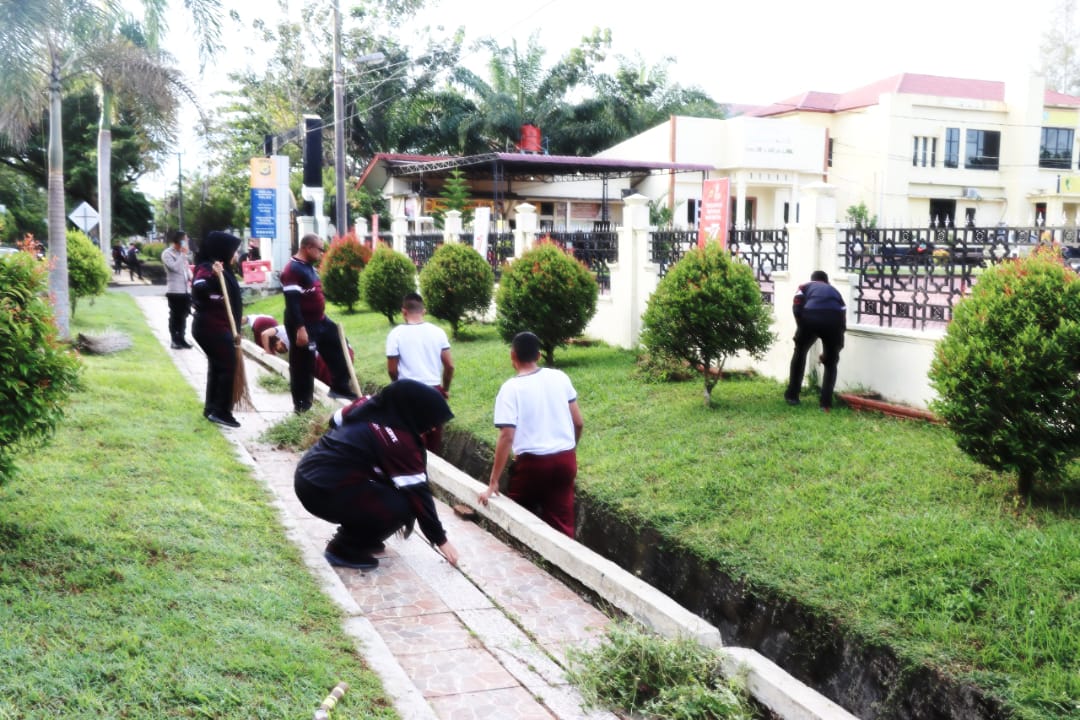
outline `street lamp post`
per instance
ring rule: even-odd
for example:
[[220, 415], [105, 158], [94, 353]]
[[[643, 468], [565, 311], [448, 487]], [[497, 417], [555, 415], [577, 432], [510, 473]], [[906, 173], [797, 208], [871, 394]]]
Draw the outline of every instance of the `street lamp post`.
[[[340, 0], [335, 0], [334, 15], [333, 95], [335, 151], [335, 186], [336, 204], [335, 223], [337, 235], [342, 236], [348, 231], [347, 222], [345, 155], [344, 81], [344, 77], [341, 65], [341, 23]], [[362, 56], [356, 60], [358, 64], [377, 64], [384, 60], [383, 53], [377, 52]]]
[[181, 152], [175, 152], [178, 159], [178, 230], [182, 232], [184, 228], [183, 213], [183, 200], [182, 175]]

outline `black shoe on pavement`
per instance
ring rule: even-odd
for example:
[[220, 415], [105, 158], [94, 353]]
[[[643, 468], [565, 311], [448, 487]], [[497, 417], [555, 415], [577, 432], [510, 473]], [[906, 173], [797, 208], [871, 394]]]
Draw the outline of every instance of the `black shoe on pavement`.
[[323, 555], [330, 565], [341, 567], [345, 567], [365, 571], [376, 569], [379, 563], [377, 559], [369, 556], [343, 557], [336, 554], [327, 549]]
[[237, 428], [241, 427], [239, 422], [230, 416], [222, 416], [214, 413], [210, 413], [205, 416], [209, 421], [221, 425], [233, 428]]
[[185, 340], [180, 340], [178, 344], [184, 349], [193, 349], [194, 347], [193, 345], [189, 343]]
[[327, 392], [329, 398], [334, 399], [343, 399], [353, 401], [357, 399], [357, 395], [350, 391], [337, 391], [332, 389]]
[[171, 344], [171, 349], [189, 349], [192, 347], [185, 343], [179, 343], [174, 340]]

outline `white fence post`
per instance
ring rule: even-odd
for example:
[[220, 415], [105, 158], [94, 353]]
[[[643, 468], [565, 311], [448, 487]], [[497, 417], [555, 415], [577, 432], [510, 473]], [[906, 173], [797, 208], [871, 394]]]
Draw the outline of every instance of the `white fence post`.
[[519, 257], [534, 246], [538, 225], [538, 218], [535, 205], [527, 203], [515, 205], [515, 213], [516, 223], [514, 235], [515, 245], [515, 258]]
[[445, 215], [444, 220], [444, 242], [460, 242], [460, 237], [463, 231], [462, 213], [458, 210], [448, 210]]
[[392, 242], [392, 246], [394, 250], [401, 253], [405, 253], [406, 239], [409, 228], [409, 219], [405, 216], [395, 216], [391, 224]]

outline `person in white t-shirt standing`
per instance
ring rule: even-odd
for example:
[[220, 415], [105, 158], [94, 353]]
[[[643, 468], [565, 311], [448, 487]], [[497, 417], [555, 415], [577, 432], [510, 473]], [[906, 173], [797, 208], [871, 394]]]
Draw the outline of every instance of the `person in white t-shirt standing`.
[[[426, 308], [419, 293], [412, 292], [404, 295], [402, 309], [404, 323], [394, 327], [388, 335], [386, 342], [387, 370], [391, 381], [402, 379], [413, 380], [434, 387], [447, 399], [454, 370], [449, 340], [444, 330], [425, 320]], [[437, 454], [441, 451], [443, 428], [441, 424], [423, 437], [426, 449]]]
[[512, 340], [510, 356], [516, 375], [503, 383], [495, 400], [494, 423], [499, 431], [488, 489], [479, 495], [479, 503], [487, 505], [490, 497], [499, 494], [499, 478], [512, 455], [507, 496], [532, 512], [554, 528], [573, 538], [575, 534], [574, 487], [577, 470], [576, 448], [583, 429], [583, 421], [575, 390], [568, 376], [560, 370], [538, 366], [541, 346], [539, 338], [531, 332], [521, 332]]

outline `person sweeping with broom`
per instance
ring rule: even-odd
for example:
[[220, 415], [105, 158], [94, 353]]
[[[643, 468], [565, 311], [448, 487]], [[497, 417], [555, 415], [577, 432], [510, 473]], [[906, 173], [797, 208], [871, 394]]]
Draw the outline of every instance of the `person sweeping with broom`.
[[192, 285], [192, 295], [195, 311], [191, 334], [208, 359], [208, 371], [203, 415], [211, 422], [233, 428], [241, 427], [231, 412], [237, 399], [235, 390], [246, 392], [246, 384], [242, 375], [242, 357], [238, 357], [238, 336], [234, 330], [240, 323], [242, 308], [240, 286], [230, 267], [230, 261], [242, 242], [239, 238], [223, 231], [210, 231], [199, 249]]

